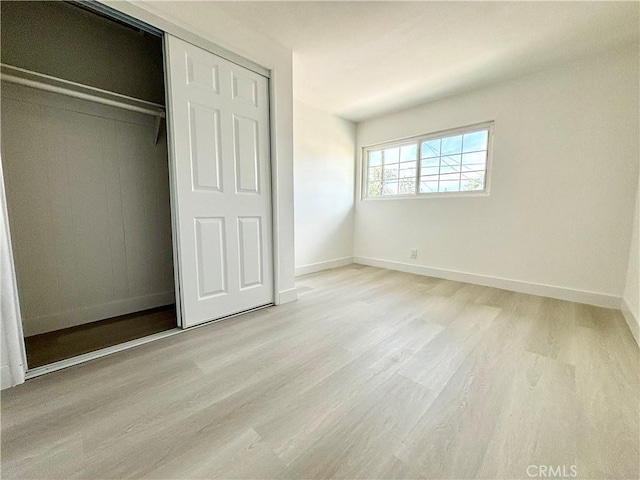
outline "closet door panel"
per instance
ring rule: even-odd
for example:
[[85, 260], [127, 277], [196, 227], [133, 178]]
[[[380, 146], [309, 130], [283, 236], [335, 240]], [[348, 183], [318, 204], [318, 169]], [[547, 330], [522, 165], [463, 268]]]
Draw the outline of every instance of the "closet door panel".
[[233, 135], [234, 157], [236, 185], [236, 193], [254, 193], [259, 194], [260, 183], [259, 172], [260, 167], [259, 162], [258, 122], [254, 119], [233, 115]]
[[221, 177], [222, 170], [221, 165], [222, 156], [221, 149], [220, 111], [209, 107], [189, 102], [189, 126], [191, 150], [192, 188], [196, 190], [201, 189], [209, 189], [222, 192]]
[[268, 83], [266, 78], [174, 37], [167, 36], [169, 103], [169, 122], [173, 146], [172, 162], [175, 173], [180, 276], [183, 326], [190, 326], [271, 303], [274, 299], [271, 236], [271, 205], [268, 109]]
[[195, 232], [198, 286], [198, 296], [200, 300], [220, 295], [228, 294], [228, 270], [226, 250], [227, 246], [226, 226], [224, 217], [195, 218]]
[[240, 274], [240, 288], [243, 289], [260, 285], [263, 283], [262, 255], [262, 219], [259, 217], [239, 217], [237, 226], [240, 245], [240, 255], [239, 260]]

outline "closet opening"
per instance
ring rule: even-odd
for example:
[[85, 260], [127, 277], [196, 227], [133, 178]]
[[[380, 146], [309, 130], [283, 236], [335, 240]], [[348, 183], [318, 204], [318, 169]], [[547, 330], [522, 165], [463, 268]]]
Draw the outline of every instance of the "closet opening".
[[71, 2], [1, 2], [1, 128], [2, 164], [28, 368], [34, 368], [177, 328], [180, 322], [176, 310], [170, 178], [165, 121], [165, 82], [162, 32], [94, 11], [90, 4]]

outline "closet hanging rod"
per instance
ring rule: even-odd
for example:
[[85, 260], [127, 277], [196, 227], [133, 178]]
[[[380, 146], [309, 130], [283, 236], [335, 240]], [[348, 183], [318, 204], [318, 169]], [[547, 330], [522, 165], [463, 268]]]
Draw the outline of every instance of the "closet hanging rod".
[[[8, 82], [68, 96], [106, 105], [155, 116], [165, 118], [164, 106], [162, 105], [109, 91], [39, 73], [5, 64], [0, 64], [2, 68], [1, 79]], [[86, 90], [86, 92], [76, 90], [66, 87], [67, 85], [76, 88], [80, 88]], [[35, 77], [37, 80], [22, 77], [18, 75], [25, 75]], [[56, 82], [66, 86], [54, 85], [46, 82]], [[115, 98], [106, 98], [100, 95], [107, 95]], [[17, 75], [5, 72], [7, 71], [19, 74]], [[138, 105], [133, 104], [128, 102], [136, 102]]]

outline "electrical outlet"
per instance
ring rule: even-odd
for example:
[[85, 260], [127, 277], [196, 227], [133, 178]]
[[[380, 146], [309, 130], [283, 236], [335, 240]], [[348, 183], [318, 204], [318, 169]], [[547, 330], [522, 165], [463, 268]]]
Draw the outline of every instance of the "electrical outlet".
[[410, 252], [410, 258], [412, 259], [416, 259], [417, 257], [417, 249], [411, 249]]

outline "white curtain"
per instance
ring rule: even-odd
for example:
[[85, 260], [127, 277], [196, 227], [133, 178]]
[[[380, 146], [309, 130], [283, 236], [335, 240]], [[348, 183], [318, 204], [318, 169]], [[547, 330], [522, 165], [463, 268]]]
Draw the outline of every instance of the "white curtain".
[[1, 367], [2, 373], [2, 389], [25, 382], [26, 361], [20, 312], [11, 245], [7, 208], [1, 161], [0, 162], [0, 338], [2, 363]]

